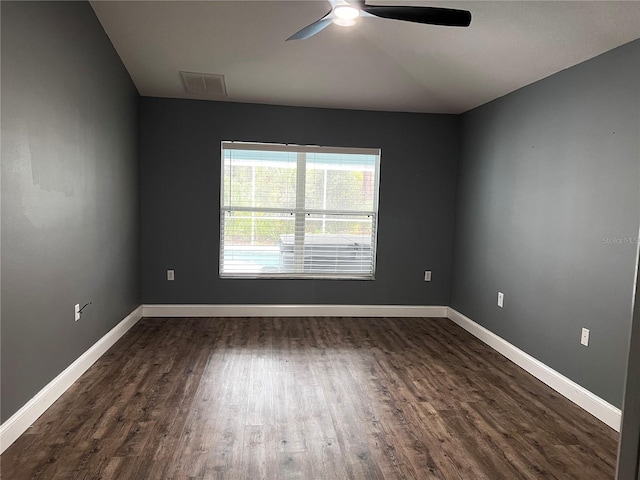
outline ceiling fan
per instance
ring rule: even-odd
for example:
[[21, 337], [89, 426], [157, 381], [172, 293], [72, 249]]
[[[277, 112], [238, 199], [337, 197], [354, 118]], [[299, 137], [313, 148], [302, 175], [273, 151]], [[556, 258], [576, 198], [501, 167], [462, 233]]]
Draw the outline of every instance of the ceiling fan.
[[332, 23], [342, 26], [351, 26], [355, 24], [359, 17], [378, 17], [433, 25], [467, 27], [471, 21], [471, 13], [465, 10], [420, 6], [367, 5], [365, 0], [328, 0], [331, 5], [331, 10], [323, 17], [302, 29], [286, 40], [295, 40], [306, 39], [318, 33]]

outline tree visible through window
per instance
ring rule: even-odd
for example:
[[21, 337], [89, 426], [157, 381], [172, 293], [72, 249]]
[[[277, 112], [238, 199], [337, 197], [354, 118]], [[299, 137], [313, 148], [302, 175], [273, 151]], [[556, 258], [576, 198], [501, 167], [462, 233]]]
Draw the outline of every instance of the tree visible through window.
[[364, 149], [223, 142], [222, 151], [220, 273], [220, 277], [306, 277], [353, 278], [374, 279], [375, 261], [380, 150]]

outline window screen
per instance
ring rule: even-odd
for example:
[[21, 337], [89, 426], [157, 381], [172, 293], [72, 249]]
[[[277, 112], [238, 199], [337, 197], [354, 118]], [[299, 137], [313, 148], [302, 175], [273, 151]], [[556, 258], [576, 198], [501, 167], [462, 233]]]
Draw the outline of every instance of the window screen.
[[373, 279], [375, 271], [380, 150], [363, 149], [223, 142], [222, 151], [220, 277], [350, 278]]

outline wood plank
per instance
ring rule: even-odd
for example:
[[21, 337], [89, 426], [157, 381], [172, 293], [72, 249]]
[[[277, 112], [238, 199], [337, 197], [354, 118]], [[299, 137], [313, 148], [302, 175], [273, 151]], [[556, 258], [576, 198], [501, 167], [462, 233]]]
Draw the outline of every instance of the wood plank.
[[3, 477], [9, 479], [215, 479], [354, 479], [480, 480], [511, 479], [604, 480], [614, 478], [618, 434], [455, 325], [443, 319], [337, 318], [291, 318], [169, 319], [142, 319], [88, 371], [0, 457]]

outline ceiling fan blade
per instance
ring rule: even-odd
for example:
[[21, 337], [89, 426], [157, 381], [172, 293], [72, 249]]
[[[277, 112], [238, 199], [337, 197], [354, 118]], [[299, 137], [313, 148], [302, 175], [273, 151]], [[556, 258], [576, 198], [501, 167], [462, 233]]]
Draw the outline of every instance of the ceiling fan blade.
[[466, 27], [470, 25], [471, 19], [471, 15], [470, 11], [453, 9], [433, 7], [399, 6], [367, 5], [362, 0], [359, 6], [362, 11], [378, 17], [427, 24], [447, 26], [453, 26]]
[[305, 27], [293, 35], [288, 38], [287, 41], [291, 40], [295, 40], [306, 39], [318, 33], [332, 23], [332, 14], [333, 10], [332, 10], [320, 19], [313, 23]]

